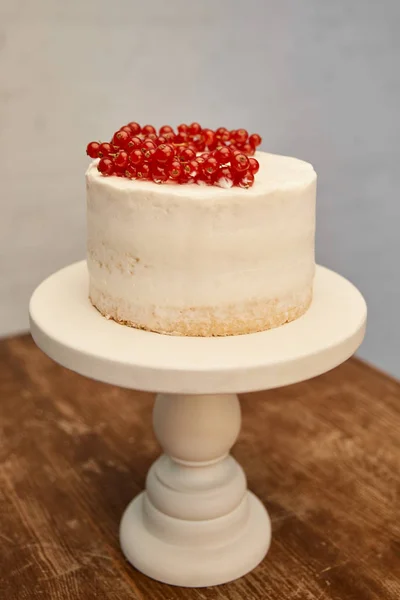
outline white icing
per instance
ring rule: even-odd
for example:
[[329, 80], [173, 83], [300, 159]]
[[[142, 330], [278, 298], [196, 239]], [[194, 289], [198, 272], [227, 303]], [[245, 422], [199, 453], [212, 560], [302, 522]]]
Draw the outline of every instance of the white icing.
[[255, 157], [261, 162], [253, 187], [246, 189], [191, 185], [163, 184], [112, 177], [103, 177], [97, 170], [95, 161], [87, 170], [87, 232], [88, 266], [92, 285], [97, 292], [113, 299], [113, 305], [120, 303], [128, 312], [156, 307], [159, 312], [185, 308], [210, 307], [223, 310], [226, 305], [260, 302], [284, 302], [286, 298], [303, 295], [312, 284], [314, 272], [314, 250], [316, 175], [311, 165], [301, 160], [258, 152]]

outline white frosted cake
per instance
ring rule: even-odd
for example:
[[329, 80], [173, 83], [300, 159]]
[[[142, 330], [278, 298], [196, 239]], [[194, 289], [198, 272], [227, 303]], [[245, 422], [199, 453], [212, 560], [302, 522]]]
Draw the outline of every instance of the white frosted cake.
[[179, 185], [170, 181], [160, 186], [152, 181], [133, 180], [115, 176], [105, 177], [97, 170], [97, 160], [91, 164], [87, 172], [87, 260], [90, 279], [89, 297], [92, 303], [104, 316], [129, 326], [167, 334], [190, 336], [223, 336], [255, 332], [278, 326], [300, 317], [311, 303], [315, 265], [314, 254], [316, 174], [311, 165], [298, 159], [259, 152], [254, 155], [261, 165], [253, 186], [247, 189], [237, 187], [225, 188], [193, 184]]

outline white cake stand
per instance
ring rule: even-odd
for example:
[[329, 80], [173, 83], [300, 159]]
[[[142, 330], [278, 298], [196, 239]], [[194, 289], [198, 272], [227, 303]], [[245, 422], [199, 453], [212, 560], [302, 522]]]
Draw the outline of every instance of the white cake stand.
[[130, 503], [123, 516], [120, 528], [122, 550], [129, 561], [142, 572], [155, 579], [174, 585], [197, 587], [219, 584], [238, 578], [251, 570], [263, 559], [269, 548], [271, 533], [270, 519], [262, 503], [247, 489], [245, 473], [228, 452], [239, 435], [241, 418], [237, 393], [284, 386], [316, 376], [338, 365], [352, 355], [363, 339], [366, 321], [366, 304], [357, 289], [345, 279], [324, 267], [317, 267], [313, 302], [307, 314], [292, 323], [263, 333], [221, 338], [190, 338], [166, 336], [125, 327], [101, 317], [88, 300], [88, 283], [85, 261], [67, 267], [48, 278], [35, 290], [30, 303], [31, 332], [37, 345], [52, 358], [64, 366], [88, 377], [129, 388], [158, 392], [154, 408], [153, 419], [155, 434], [165, 452], [149, 469], [145, 490]]

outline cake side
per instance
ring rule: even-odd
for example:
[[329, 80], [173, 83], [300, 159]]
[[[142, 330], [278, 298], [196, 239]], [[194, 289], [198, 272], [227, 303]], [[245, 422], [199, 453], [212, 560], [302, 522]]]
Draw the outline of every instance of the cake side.
[[231, 335], [262, 330], [277, 326], [301, 316], [310, 304], [315, 266], [314, 250], [316, 175], [311, 165], [295, 159], [261, 153], [256, 154], [261, 168], [251, 189], [232, 188], [228, 190], [209, 186], [167, 184], [160, 186], [148, 181], [130, 181], [115, 177], [103, 178], [93, 164], [87, 172], [88, 266], [90, 277], [90, 299], [103, 315], [129, 325], [160, 332], [181, 335]]

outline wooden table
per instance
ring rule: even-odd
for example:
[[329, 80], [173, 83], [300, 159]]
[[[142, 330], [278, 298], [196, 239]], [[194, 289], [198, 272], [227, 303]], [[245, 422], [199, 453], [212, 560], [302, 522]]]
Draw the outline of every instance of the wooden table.
[[159, 451], [156, 441], [149, 436], [152, 402], [150, 394], [124, 390], [88, 380], [55, 364], [37, 349], [28, 335], [0, 341], [0, 600], [92, 599], [123, 600], [223, 599], [238, 600], [398, 600], [400, 596], [400, 383], [355, 359], [314, 380], [282, 389], [242, 396], [243, 430], [233, 452], [247, 472], [249, 486], [268, 507], [273, 522], [273, 542], [266, 560], [249, 575], [230, 584], [208, 589], [182, 589], [154, 582], [133, 569], [121, 556], [118, 539], [119, 518], [127, 504], [143, 487], [146, 472]]

